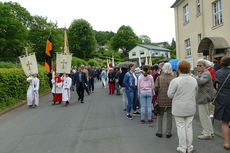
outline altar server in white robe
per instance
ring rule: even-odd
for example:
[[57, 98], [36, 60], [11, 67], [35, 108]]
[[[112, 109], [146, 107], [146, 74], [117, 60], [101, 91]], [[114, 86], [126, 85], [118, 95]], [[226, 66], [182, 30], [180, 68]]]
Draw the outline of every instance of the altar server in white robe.
[[55, 105], [57, 101], [58, 102], [59, 102], [60, 105], [62, 101], [62, 81], [60, 75], [59, 77], [59, 73], [56, 73], [56, 74], [55, 78], [51, 80], [52, 84], [53, 84], [52, 88], [53, 100], [53, 104], [51, 105]]
[[68, 106], [70, 99], [70, 89], [72, 85], [72, 80], [69, 76], [69, 74], [64, 74], [63, 77], [63, 88], [62, 92], [63, 90], [62, 95], [62, 101], [65, 102], [66, 102], [66, 106]]
[[35, 107], [39, 105], [39, 91], [38, 93], [39, 89], [39, 79], [37, 78], [37, 74], [32, 74], [34, 75], [30, 75], [27, 79], [27, 82], [31, 83], [30, 84], [30, 85], [27, 91], [27, 105], [30, 107]]

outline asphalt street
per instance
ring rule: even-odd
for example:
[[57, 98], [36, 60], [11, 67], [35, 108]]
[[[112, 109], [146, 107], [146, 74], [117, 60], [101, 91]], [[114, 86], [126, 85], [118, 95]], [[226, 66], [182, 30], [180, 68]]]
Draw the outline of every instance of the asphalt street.
[[[52, 106], [51, 104], [52, 98], [51, 94], [49, 94], [40, 98], [40, 106], [33, 109], [23, 106], [0, 117], [0, 153], [176, 153], [176, 149], [178, 142], [175, 125], [175, 121], [173, 121], [173, 128], [172, 132], [173, 136], [169, 139], [164, 136], [162, 139], [155, 136], [157, 124], [155, 120], [153, 124], [140, 124], [140, 117], [136, 117], [132, 120], [128, 120], [126, 117], [126, 113], [122, 110], [121, 96], [111, 95], [108, 94], [108, 89], [104, 89], [101, 87], [101, 83], [96, 83], [96, 88], [94, 93], [85, 97], [85, 103], [81, 103], [77, 101], [78, 97], [76, 92], [71, 92], [71, 98], [70, 105], [66, 108], [64, 104]], [[228, 152], [223, 149], [223, 137], [215, 136], [213, 140], [198, 140], [197, 137], [200, 133], [201, 128], [198, 120], [194, 120], [193, 124], [194, 134], [194, 153], [223, 153]]]

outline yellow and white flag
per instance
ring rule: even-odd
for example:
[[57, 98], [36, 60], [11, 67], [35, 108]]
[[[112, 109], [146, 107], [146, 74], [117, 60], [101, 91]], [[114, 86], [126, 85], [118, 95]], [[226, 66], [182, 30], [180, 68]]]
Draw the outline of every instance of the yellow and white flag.
[[37, 74], [38, 72], [37, 60], [36, 59], [35, 53], [31, 53], [31, 54], [23, 56], [20, 56], [19, 58], [23, 69], [27, 77], [28, 76], [31, 74]]
[[72, 54], [68, 54], [58, 53], [56, 55], [56, 73], [65, 73], [69, 74], [71, 70], [72, 58]]

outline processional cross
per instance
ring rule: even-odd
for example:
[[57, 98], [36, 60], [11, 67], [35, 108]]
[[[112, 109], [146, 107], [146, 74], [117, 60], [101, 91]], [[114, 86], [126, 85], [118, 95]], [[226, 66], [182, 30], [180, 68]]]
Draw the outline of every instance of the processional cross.
[[28, 68], [29, 66], [29, 72], [31, 69], [31, 67], [30, 67], [32, 64], [29, 60], [26, 65]]
[[64, 58], [62, 62], [61, 60], [62, 68], [63, 70], [64, 68], [64, 64], [68, 64], [67, 63]]

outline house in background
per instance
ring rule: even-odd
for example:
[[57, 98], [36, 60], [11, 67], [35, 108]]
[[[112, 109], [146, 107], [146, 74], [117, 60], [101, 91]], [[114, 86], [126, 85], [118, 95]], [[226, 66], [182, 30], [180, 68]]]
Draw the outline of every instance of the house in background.
[[171, 50], [164, 48], [156, 46], [150, 45], [137, 44], [130, 52], [129, 50], [129, 60], [134, 62], [138, 64], [139, 58], [140, 57], [142, 62], [145, 61], [146, 57], [151, 57], [151, 61], [152, 60], [156, 57], [166, 57], [170, 58], [170, 56]]
[[169, 44], [168, 42], [159, 42], [157, 43], [152, 43], [155, 45], [160, 47], [165, 48], [170, 45]]
[[176, 0], [174, 4], [170, 8], [174, 8], [175, 16], [176, 40], [176, 48], [177, 58], [181, 59], [185, 59], [189, 61], [194, 67], [198, 59], [203, 58], [213, 61], [214, 59], [218, 60], [225, 55], [230, 55], [230, 0]]

